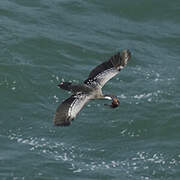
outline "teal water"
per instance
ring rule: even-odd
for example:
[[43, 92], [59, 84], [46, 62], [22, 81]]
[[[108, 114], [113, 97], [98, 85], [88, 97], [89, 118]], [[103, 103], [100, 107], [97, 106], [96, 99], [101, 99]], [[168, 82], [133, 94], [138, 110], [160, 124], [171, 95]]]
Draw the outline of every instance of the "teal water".
[[[0, 7], [0, 147], [0, 180], [23, 180], [30, 179], [36, 180], [81, 179], [86, 180], [95, 179], [150, 180], [180, 180], [180, 74], [180, 0], [169, 1], [165, 0], [144, 0], [132, 1], [128, 0], [112, 1], [55, 0], [35, 0], [31, 1], [25, 0], [0, 0]], [[120, 108], [110, 109], [104, 106], [102, 101], [94, 101], [89, 103], [80, 113], [71, 126], [66, 128], [54, 127], [52, 120], [58, 104], [70, 94], [57, 88], [57, 84], [63, 79], [69, 81], [82, 82], [88, 75], [91, 69], [107, 59], [115, 53], [126, 48], [131, 49], [132, 57], [126, 68], [122, 70], [120, 74], [107, 83], [103, 90], [104, 92], [117, 95], [121, 103]]]

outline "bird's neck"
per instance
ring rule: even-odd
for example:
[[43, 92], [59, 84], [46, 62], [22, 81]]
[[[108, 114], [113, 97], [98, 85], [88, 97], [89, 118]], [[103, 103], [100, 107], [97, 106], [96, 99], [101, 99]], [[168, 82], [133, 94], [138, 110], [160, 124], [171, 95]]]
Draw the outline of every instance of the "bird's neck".
[[107, 95], [103, 95], [104, 100], [105, 99], [112, 100], [112, 98], [113, 100], [112, 95], [105, 94]]

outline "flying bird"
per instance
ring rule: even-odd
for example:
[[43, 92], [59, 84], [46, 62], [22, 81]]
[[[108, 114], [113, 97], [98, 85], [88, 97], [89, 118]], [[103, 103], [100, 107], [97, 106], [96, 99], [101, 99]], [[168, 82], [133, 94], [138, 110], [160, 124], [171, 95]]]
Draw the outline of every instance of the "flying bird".
[[131, 54], [129, 50], [123, 50], [121, 53], [119, 52], [113, 56], [107, 61], [106, 61], [99, 65], [91, 71], [87, 79], [81, 84], [75, 84], [68, 82], [61, 82], [58, 86], [62, 89], [73, 92], [72, 93], [72, 94], [69, 98], [65, 100], [59, 105], [57, 109], [53, 120], [55, 125], [58, 126], [67, 126], [71, 124], [74, 119], [80, 111], [90, 100], [97, 99], [105, 99], [112, 100], [112, 104], [107, 106], [109, 106], [113, 108], [119, 107], [120, 103], [117, 97], [113, 95], [105, 94], [105, 96], [102, 92], [102, 88], [105, 84], [108, 81], [120, 72], [120, 70], [124, 68], [128, 62], [131, 56]]

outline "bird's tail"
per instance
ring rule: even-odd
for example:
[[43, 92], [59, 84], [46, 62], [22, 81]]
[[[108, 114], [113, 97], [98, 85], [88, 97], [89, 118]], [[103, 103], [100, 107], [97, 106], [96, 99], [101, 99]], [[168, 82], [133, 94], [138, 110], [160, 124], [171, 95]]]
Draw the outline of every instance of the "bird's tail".
[[70, 82], [62, 82], [57, 86], [60, 87], [62, 89], [69, 91], [71, 91], [73, 93], [78, 93], [82, 92], [84, 93], [88, 93], [93, 90], [87, 86], [86, 86], [83, 84], [74, 84]]
[[72, 83], [68, 82], [62, 82], [57, 86], [60, 87], [62, 89], [69, 91], [73, 90], [72, 89]]

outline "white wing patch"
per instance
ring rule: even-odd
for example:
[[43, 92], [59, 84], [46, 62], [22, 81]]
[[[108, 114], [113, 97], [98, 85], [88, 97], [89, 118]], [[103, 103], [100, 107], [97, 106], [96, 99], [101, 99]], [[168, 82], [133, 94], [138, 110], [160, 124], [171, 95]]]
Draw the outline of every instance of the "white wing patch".
[[119, 71], [113, 67], [113, 68], [108, 69], [98, 74], [94, 79], [98, 81], [101, 87], [103, 87], [107, 81], [108, 81], [113, 77], [119, 73]]
[[77, 117], [76, 116], [87, 102], [89, 101], [89, 97], [85, 94], [78, 94], [74, 96], [76, 97], [74, 98], [76, 98], [72, 103], [69, 108], [68, 112], [68, 116], [73, 118]]

